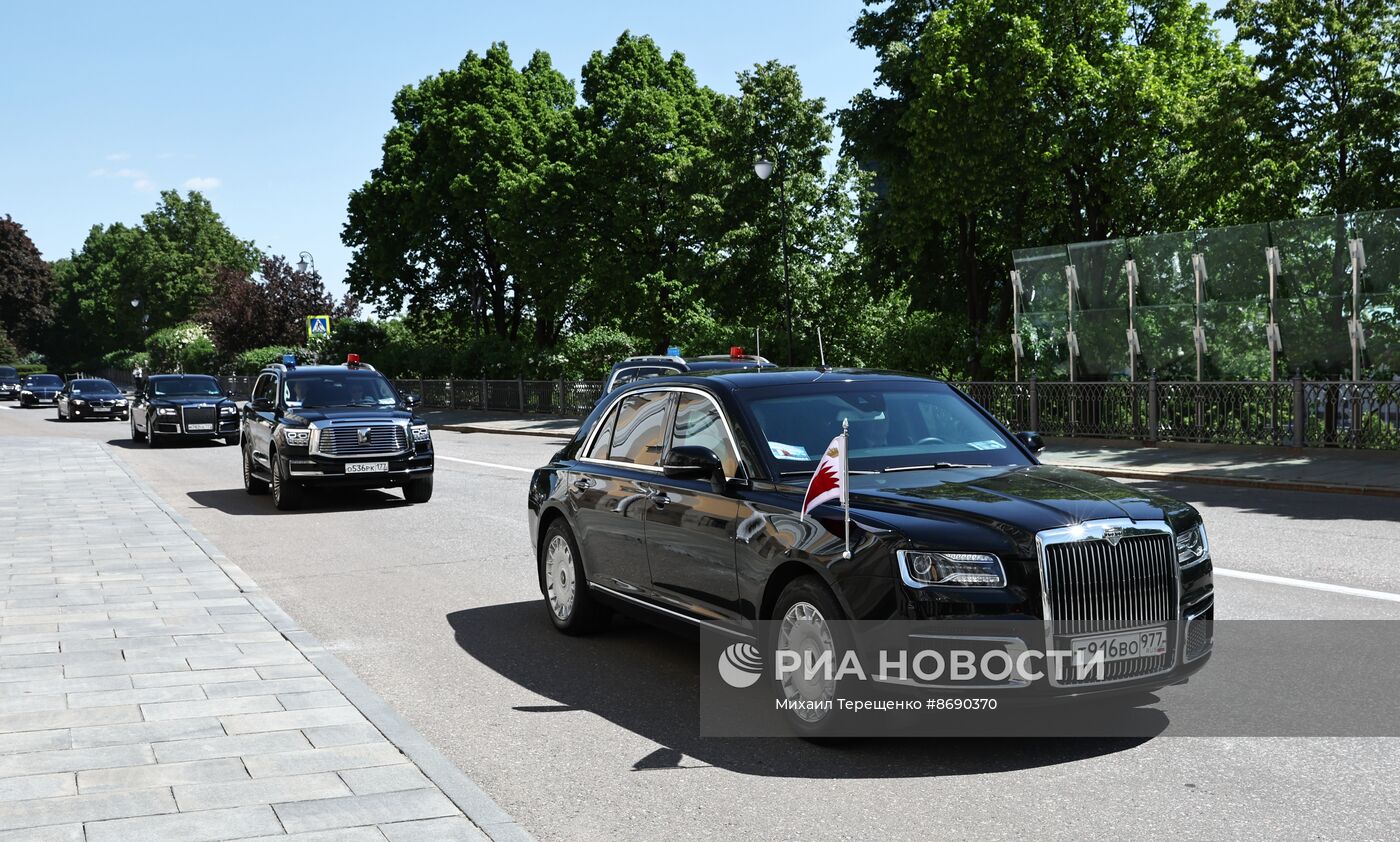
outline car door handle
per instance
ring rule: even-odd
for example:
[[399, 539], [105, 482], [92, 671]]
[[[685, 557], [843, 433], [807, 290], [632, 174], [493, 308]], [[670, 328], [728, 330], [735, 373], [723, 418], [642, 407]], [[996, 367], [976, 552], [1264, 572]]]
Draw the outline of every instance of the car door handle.
[[578, 489], [582, 490], [590, 488], [594, 485], [594, 481], [592, 479], [585, 477], [581, 477], [573, 481], [573, 486]]

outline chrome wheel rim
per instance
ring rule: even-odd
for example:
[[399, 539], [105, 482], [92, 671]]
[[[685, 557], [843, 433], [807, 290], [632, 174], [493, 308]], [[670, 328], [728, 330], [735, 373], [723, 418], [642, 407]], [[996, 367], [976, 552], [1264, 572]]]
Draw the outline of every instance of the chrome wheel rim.
[[562, 623], [571, 617], [577, 595], [577, 583], [572, 552], [567, 540], [561, 535], [555, 534], [546, 549], [545, 562], [546, 597], [553, 615]]
[[252, 477], [251, 472], [250, 457], [247, 449], [242, 447], [243, 476], [245, 488], [250, 487]]
[[[800, 657], [799, 667], [784, 674], [779, 681], [786, 699], [800, 703], [790, 708], [800, 720], [817, 723], [831, 711], [823, 705], [834, 699], [836, 687], [834, 675], [840, 665], [835, 662], [835, 646], [831, 629], [820, 610], [810, 603], [803, 601], [790, 607], [780, 622], [777, 638], [777, 649], [794, 651]], [[808, 664], [817, 665], [811, 676], [806, 675]], [[828, 666], [822, 666], [824, 655], [827, 659]]]

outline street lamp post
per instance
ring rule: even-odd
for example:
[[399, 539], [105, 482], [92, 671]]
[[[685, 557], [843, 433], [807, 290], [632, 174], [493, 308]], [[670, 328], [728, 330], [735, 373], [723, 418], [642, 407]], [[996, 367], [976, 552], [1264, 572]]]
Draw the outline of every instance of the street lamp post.
[[299, 261], [296, 265], [299, 272], [305, 274], [309, 267], [314, 273], [315, 269], [314, 257], [308, 252], [304, 251], [299, 253]]
[[[780, 209], [780, 230], [782, 269], [785, 294], [785, 305], [787, 344], [787, 365], [792, 366], [794, 362], [793, 345], [793, 300], [789, 274], [787, 223], [788, 210], [785, 198], [785, 174], [784, 159], [780, 148], [778, 156], [778, 164], [776, 168], [778, 174], [777, 185]], [[772, 175], [775, 169], [774, 164], [763, 157], [754, 164], [755, 175], [764, 182]]]

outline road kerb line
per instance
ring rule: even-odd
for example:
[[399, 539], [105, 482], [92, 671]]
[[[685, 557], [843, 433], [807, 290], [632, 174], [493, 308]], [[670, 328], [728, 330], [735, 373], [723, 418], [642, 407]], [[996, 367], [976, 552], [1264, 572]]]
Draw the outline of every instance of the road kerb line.
[[1393, 602], [1400, 602], [1400, 594], [1388, 592], [1364, 589], [1341, 585], [1227, 569], [1216, 567], [1213, 571], [1214, 575], [1230, 578], [1234, 578], [1292, 587]]
[[533, 473], [534, 469], [517, 466], [473, 460], [439, 454], [435, 454], [435, 458], [438, 459], [484, 467], [529, 473]]

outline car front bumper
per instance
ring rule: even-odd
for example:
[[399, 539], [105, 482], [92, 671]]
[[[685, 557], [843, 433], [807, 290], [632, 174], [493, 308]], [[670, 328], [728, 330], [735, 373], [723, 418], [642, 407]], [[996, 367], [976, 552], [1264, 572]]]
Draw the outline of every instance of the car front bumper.
[[[289, 478], [308, 486], [327, 486], [361, 488], [379, 488], [392, 487], [432, 476], [434, 469], [434, 456], [429, 450], [392, 456], [349, 460], [307, 455], [290, 455], [286, 460]], [[346, 466], [350, 464], [384, 462], [388, 470], [363, 473], [347, 473]]]

